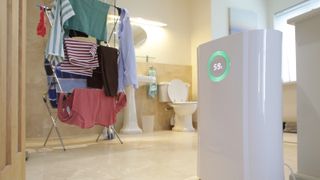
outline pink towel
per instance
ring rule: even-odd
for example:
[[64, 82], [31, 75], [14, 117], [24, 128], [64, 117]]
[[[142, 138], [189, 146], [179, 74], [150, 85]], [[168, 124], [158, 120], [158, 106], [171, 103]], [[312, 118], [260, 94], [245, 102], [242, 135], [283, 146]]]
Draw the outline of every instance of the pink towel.
[[61, 121], [70, 124], [78, 126], [82, 128], [90, 128], [95, 125], [99, 125], [106, 126], [113, 125], [116, 121], [116, 115], [126, 104], [126, 96], [123, 92], [117, 97], [111, 97], [105, 96], [103, 90], [99, 89], [75, 89], [71, 95], [67, 96], [64, 94], [60, 94], [58, 104], [58, 116]]

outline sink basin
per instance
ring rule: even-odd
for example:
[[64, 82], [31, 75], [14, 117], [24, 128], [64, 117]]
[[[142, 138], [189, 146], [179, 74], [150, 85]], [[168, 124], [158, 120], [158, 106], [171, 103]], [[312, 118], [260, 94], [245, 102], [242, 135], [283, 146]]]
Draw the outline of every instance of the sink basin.
[[155, 83], [156, 81], [156, 77], [153, 76], [141, 75], [136, 76], [138, 77], [138, 83], [140, 86], [145, 85], [149, 83]]

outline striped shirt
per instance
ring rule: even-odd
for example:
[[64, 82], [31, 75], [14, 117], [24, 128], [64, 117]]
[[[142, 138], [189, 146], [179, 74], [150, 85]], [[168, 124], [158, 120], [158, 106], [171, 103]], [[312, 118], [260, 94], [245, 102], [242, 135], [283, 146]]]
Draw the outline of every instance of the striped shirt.
[[65, 50], [65, 59], [61, 64], [61, 69], [62, 71], [91, 77], [94, 69], [100, 66], [99, 65], [99, 64], [97, 52], [97, 44], [94, 43], [81, 41], [70, 38], [65, 38], [64, 44]]
[[56, 65], [64, 60], [64, 49], [63, 45], [64, 31], [63, 26], [68, 19], [75, 15], [75, 14], [69, 0], [55, 0], [53, 5], [52, 12], [49, 18], [50, 19], [52, 19], [52, 25], [50, 34], [46, 50], [46, 56], [49, 61], [54, 65]]
[[72, 65], [68, 60], [66, 60], [60, 63], [61, 67], [61, 71], [64, 72], [68, 72], [74, 74], [81, 75], [85, 76], [92, 77], [93, 71], [93, 69], [83, 67], [79, 66]]
[[70, 64], [77, 66], [80, 66], [93, 69], [99, 67], [98, 57], [97, 52], [97, 44], [94, 43], [81, 41], [70, 38], [65, 38], [64, 44], [65, 46], [65, 60], [69, 60]]

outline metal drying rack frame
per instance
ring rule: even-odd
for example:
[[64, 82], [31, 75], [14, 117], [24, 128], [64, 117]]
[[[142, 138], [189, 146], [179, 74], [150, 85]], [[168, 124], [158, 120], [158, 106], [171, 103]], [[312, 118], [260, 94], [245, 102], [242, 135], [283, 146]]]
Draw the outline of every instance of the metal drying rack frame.
[[[66, 151], [66, 149], [61, 135], [57, 125], [57, 117], [53, 115], [53, 114], [49, 105], [48, 99], [49, 99], [48, 95], [49, 89], [53, 86], [58, 85], [58, 87], [62, 93], [62, 87], [56, 74], [55, 70], [55, 66], [51, 64], [51, 68], [53, 73], [53, 77], [50, 80], [48, 84], [48, 90], [44, 93], [42, 97], [45, 104], [52, 123], [50, 129], [43, 145], [44, 147], [46, 146], [50, 136], [51, 136], [53, 129], [54, 129], [57, 135], [60, 142], [61, 146], [64, 151]], [[51, 13], [51, 8], [41, 4], [38, 4], [37, 7], [43, 8], [45, 12], [51, 26], [52, 26], [52, 19], [49, 17], [51, 17], [49, 13]], [[123, 144], [123, 142], [116, 131], [113, 126], [110, 126], [113, 131], [121, 144]], [[100, 138], [103, 133], [103, 130], [98, 136], [96, 139], [96, 142], [98, 142]], [[116, 0], [115, 0], [114, 7], [118, 8], [117, 7], [116, 4]], [[115, 29], [111, 30], [114, 31], [114, 30]]]

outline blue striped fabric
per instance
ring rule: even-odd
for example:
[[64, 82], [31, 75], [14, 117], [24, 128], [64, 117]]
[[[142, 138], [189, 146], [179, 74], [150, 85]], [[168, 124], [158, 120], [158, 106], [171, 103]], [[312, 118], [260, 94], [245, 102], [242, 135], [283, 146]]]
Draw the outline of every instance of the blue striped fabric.
[[54, 3], [53, 7], [51, 11], [52, 12], [50, 18], [52, 18], [52, 25], [46, 51], [46, 58], [54, 65], [56, 65], [64, 60], [64, 46], [63, 48], [64, 31], [63, 26], [68, 19], [75, 15], [75, 14], [69, 0], [55, 0]]

